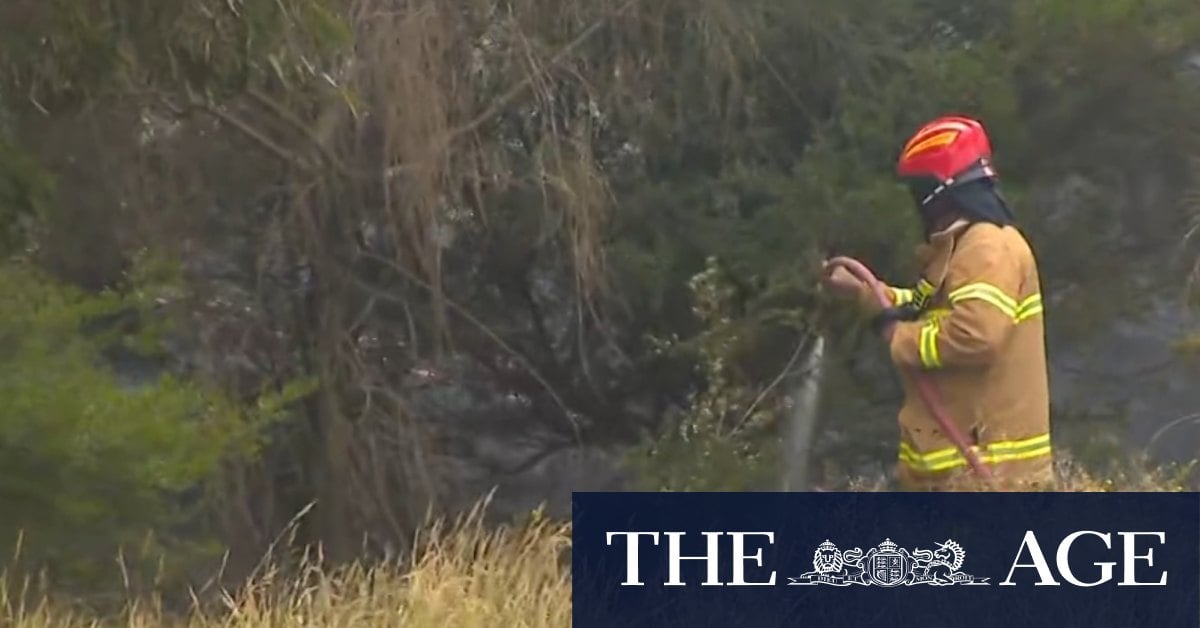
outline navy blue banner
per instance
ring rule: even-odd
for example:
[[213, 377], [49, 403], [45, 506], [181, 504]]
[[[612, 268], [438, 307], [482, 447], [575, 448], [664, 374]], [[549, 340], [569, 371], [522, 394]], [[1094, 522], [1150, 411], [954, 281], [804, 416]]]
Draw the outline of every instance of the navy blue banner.
[[1107, 626], [1200, 627], [1200, 493], [574, 493], [573, 498], [573, 625], [577, 628], [839, 626], [897, 626], [1032, 627]]

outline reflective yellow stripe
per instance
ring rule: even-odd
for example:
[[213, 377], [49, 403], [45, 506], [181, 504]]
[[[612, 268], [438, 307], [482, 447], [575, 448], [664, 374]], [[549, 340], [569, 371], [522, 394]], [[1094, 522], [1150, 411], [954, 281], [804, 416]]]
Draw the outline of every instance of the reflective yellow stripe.
[[938, 318], [933, 318], [920, 328], [919, 345], [919, 357], [923, 366], [928, 369], [936, 368], [941, 366], [940, 356], [937, 345], [937, 337], [940, 330], [940, 326]]
[[912, 289], [898, 288], [892, 288], [894, 295], [893, 305], [897, 306], [906, 304], [913, 301], [914, 297], [914, 293]]
[[1018, 323], [1042, 313], [1043, 309], [1041, 295], [1035, 293], [1019, 303], [996, 286], [981, 282], [967, 285], [959, 288], [950, 293], [949, 300], [953, 304], [972, 299], [978, 299], [986, 302], [999, 309], [1014, 321]]
[[[999, 463], [1032, 459], [1052, 454], [1052, 449], [1050, 445], [1040, 447], [1026, 451], [997, 454], [985, 454], [980, 456], [981, 463], [994, 465]], [[951, 459], [934, 463], [925, 462], [902, 455], [900, 456], [901, 461], [912, 469], [925, 472], [939, 472], [967, 466], [968, 462], [961, 456], [957, 456]]]
[[1000, 289], [990, 284], [984, 283], [974, 283], [962, 287], [950, 293], [949, 300], [953, 305], [965, 300], [974, 299], [982, 300], [995, 306], [1011, 318], [1015, 316], [1017, 305], [1016, 301], [1007, 295]]
[[1043, 313], [1042, 299], [1040, 294], [1034, 294], [1026, 299], [1018, 306], [1015, 317], [1017, 323], [1037, 315]]
[[914, 296], [914, 301], [919, 307], [923, 308], [932, 296], [934, 291], [934, 286], [922, 277], [917, 283]]
[[[1049, 433], [1022, 440], [997, 442], [986, 445], [982, 451], [977, 447], [972, 447], [983, 463], [988, 464], [1031, 459], [1051, 454], [1052, 450]], [[920, 455], [908, 443], [900, 442], [899, 458], [901, 462], [918, 471], [934, 472], [947, 470], [968, 465], [967, 461], [955, 447], [944, 448]]]
[[[1050, 434], [1043, 434], [1025, 439], [1010, 441], [997, 441], [986, 446], [987, 452], [1009, 452], [1022, 449], [1049, 444], [1050, 440]], [[901, 450], [906, 451], [922, 460], [933, 460], [942, 459], [959, 455], [957, 447], [948, 447], [936, 450], [923, 454], [919, 454], [906, 443], [901, 442]]]

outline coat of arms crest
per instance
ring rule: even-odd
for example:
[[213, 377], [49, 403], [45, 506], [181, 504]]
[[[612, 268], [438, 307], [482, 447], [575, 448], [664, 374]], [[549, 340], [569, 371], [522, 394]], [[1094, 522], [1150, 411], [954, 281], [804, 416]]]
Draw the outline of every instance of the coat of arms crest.
[[901, 547], [889, 538], [864, 553], [859, 547], [841, 552], [829, 539], [819, 545], [814, 554], [812, 571], [788, 579], [790, 585], [818, 585], [845, 586], [856, 585], [890, 587], [923, 584], [942, 586], [961, 584], [972, 585], [987, 585], [987, 578], [980, 578], [961, 572], [966, 552], [957, 542], [949, 539], [936, 545], [935, 550], [919, 549], [911, 551]]

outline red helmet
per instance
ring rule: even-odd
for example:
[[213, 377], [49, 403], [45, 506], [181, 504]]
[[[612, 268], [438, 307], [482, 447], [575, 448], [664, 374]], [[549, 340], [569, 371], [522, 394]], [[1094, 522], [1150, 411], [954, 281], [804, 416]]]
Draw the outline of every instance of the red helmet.
[[922, 126], [904, 146], [897, 164], [897, 174], [909, 184], [919, 205], [925, 206], [939, 194], [956, 185], [983, 178], [994, 178], [996, 175], [991, 165], [991, 146], [983, 126], [979, 121], [967, 117], [954, 115], [940, 117]]

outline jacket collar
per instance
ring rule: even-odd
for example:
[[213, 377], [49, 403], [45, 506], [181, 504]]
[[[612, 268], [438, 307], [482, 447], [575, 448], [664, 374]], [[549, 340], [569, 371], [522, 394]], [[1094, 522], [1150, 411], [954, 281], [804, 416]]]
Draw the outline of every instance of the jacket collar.
[[930, 237], [930, 243], [936, 246], [947, 241], [952, 240], [966, 229], [971, 223], [967, 219], [959, 218], [943, 230], [933, 233]]
[[958, 219], [946, 228], [931, 235], [929, 241], [918, 246], [915, 253], [925, 279], [935, 286], [940, 286], [944, 276], [956, 240], [972, 223], [965, 219]]

